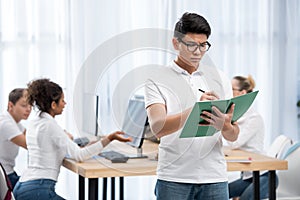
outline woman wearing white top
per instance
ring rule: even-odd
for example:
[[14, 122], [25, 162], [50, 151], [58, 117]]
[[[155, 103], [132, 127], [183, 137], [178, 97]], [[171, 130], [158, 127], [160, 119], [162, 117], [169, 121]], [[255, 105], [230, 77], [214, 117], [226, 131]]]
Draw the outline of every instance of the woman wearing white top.
[[47, 79], [39, 79], [33, 81], [28, 84], [28, 99], [30, 104], [36, 106], [40, 112], [35, 120], [34, 119], [28, 127], [26, 138], [29, 158], [28, 168], [22, 175], [19, 181], [16, 185], [13, 192], [16, 199], [28, 200], [31, 199], [64, 199], [55, 193], [55, 186], [64, 157], [68, 155], [72, 158], [78, 161], [82, 161], [96, 155], [108, 144], [115, 139], [124, 142], [131, 141], [131, 138], [125, 138], [120, 135], [124, 132], [117, 131], [109, 135], [100, 141], [83, 148], [81, 148], [69, 138], [62, 128], [57, 123], [53, 117], [62, 113], [65, 105], [64, 96], [62, 89], [59, 85]]
[[[229, 146], [233, 149], [240, 149], [261, 154], [263, 154], [264, 142], [264, 124], [263, 119], [259, 113], [255, 111], [256, 110], [252, 107], [238, 120], [238, 124], [240, 129], [240, 133], [237, 140], [233, 142], [228, 142]], [[242, 172], [241, 178], [233, 182], [229, 183], [229, 198], [238, 197], [241, 199], [239, 200], [253, 199], [253, 193], [252, 172]], [[234, 97], [246, 94], [252, 92], [255, 86], [255, 82], [250, 75], [247, 77], [239, 76], [235, 76], [232, 80], [232, 88]], [[265, 173], [260, 176], [260, 198], [268, 198], [268, 173]]]
[[18, 154], [19, 147], [27, 148], [26, 143], [25, 135], [26, 131], [20, 122], [22, 120], [26, 120], [29, 116], [31, 111], [31, 107], [28, 103], [26, 99], [27, 91], [23, 88], [16, 88], [9, 93], [9, 99], [7, 108], [7, 112], [1, 114], [0, 117], [0, 162], [3, 166], [5, 170], [8, 175], [9, 180], [13, 189], [19, 178], [18, 174], [14, 170], [15, 164], [15, 160]]

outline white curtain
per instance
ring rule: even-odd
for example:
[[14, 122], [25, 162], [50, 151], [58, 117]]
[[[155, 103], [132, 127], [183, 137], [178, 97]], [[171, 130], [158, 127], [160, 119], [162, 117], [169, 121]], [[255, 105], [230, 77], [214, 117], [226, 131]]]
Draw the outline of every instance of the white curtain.
[[[298, 124], [296, 103], [300, 96], [300, 69], [300, 29], [298, 25], [300, 18], [300, 2], [296, 0], [260, 0], [246, 1], [230, 0], [218, 1], [190, 0], [180, 1], [164, 0], [127, 0], [100, 1], [94, 0], [87, 1], [47, 0], [1, 0], [0, 7], [0, 105], [1, 111], [6, 110], [7, 98], [9, 91], [16, 87], [25, 87], [30, 80], [41, 77], [47, 77], [58, 83], [64, 88], [67, 101], [67, 108], [62, 116], [58, 120], [61, 125], [76, 135], [78, 131], [73, 118], [73, 92], [78, 74], [84, 62], [94, 50], [106, 41], [127, 31], [144, 28], [157, 28], [173, 30], [175, 23], [184, 12], [196, 12], [206, 17], [212, 28], [212, 34], [208, 41], [213, 45], [208, 53], [216, 65], [230, 76], [252, 74], [257, 84], [256, 89], [260, 90], [256, 103], [259, 111], [263, 116], [266, 127], [266, 135], [265, 142], [267, 147], [277, 135], [284, 134], [295, 140], [299, 140]], [[167, 63], [171, 55], [159, 56], [156, 52], [134, 51], [113, 64], [113, 70], [110, 75], [101, 80], [102, 107], [101, 118], [106, 120], [110, 111], [107, 107], [111, 103], [110, 96], [113, 85], [125, 74], [131, 69], [147, 64], [160, 63]], [[139, 191], [141, 199], [155, 199], [153, 193], [155, 181], [155, 177], [148, 177], [143, 182], [146, 186], [141, 186], [139, 178], [126, 178], [125, 199], [134, 199], [132, 191]], [[77, 199], [77, 194], [73, 192], [77, 187], [77, 179], [76, 175], [63, 169], [58, 182], [57, 191], [67, 199]], [[26, 152], [21, 150], [17, 163], [19, 172], [23, 170], [26, 165]], [[102, 132], [110, 131], [109, 127]]]

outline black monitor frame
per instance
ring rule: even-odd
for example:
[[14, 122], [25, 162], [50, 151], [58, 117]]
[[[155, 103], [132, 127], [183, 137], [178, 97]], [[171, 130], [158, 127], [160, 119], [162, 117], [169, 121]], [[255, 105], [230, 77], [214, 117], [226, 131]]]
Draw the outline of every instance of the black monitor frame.
[[98, 124], [99, 110], [99, 97], [100, 96], [96, 95], [96, 116], [95, 121], [96, 119], [95, 124], [95, 136], [98, 136]]
[[[132, 135], [128, 134], [126, 134], [126, 127], [124, 130], [124, 126], [125, 122], [124, 121], [130, 119], [130, 115], [128, 110], [130, 105], [136, 103], [138, 104], [138, 108], [139, 108], [138, 112], [138, 116], [145, 118], [141, 121], [143, 122], [139, 121], [139, 131], [141, 131], [136, 134], [138, 134], [136, 138], [139, 140], [136, 144], [132, 142], [127, 142], [127, 145], [137, 149], [137, 154], [131, 155], [125, 155], [131, 158], [147, 158], [147, 156], [143, 155], [142, 152], [142, 147], [145, 136], [146, 131], [147, 131], [146, 127], [148, 124], [148, 119], [145, 107], [144, 101], [144, 97], [135, 95], [132, 99], [129, 99], [128, 104], [123, 121], [122, 130], [123, 131], [125, 132], [125, 137], [132, 137]], [[99, 95], [95, 95], [94, 103], [95, 102], [96, 103], [95, 108], [95, 119], [93, 119], [93, 121], [95, 120], [95, 128], [94, 132], [95, 136], [98, 136], [99, 129], [99, 125], [98, 125], [100, 114], [99, 110], [100, 106], [100, 99]]]
[[123, 130], [125, 132], [125, 136], [130, 137], [134, 140], [131, 142], [127, 142], [127, 144], [133, 147], [137, 148], [137, 154], [135, 155], [128, 156], [131, 158], [143, 158], [147, 157], [142, 154], [142, 147], [145, 135], [146, 129], [146, 127], [148, 123], [148, 119], [145, 107], [144, 98], [139, 97], [135, 96], [134, 98], [129, 100], [128, 105], [123, 121], [122, 132]]
[[82, 95], [84, 95], [82, 99], [82, 108], [84, 108], [84, 110], [82, 114], [82, 120], [80, 128], [80, 132], [84, 132], [83, 133], [97, 136], [98, 134], [98, 129], [99, 101], [99, 96], [96, 95], [92, 93], [85, 93]]

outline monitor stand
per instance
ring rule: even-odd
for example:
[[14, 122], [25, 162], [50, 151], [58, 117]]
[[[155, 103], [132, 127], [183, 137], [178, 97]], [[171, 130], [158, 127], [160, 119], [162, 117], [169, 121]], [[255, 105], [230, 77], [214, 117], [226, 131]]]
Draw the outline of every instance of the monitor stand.
[[143, 158], [147, 158], [149, 156], [143, 155], [142, 150], [142, 148], [140, 147], [135, 149], [137, 149], [137, 154], [135, 155], [129, 155], [128, 157], [131, 159]]

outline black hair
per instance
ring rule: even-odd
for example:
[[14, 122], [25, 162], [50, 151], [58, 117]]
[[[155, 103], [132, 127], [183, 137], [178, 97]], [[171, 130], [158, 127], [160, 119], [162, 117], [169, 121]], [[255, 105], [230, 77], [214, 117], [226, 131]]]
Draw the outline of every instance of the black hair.
[[27, 89], [23, 88], [15, 88], [17, 89], [13, 89], [9, 94], [8, 101], [13, 103], [15, 105], [20, 98], [23, 97], [24, 91]]
[[174, 31], [174, 37], [182, 39], [183, 38], [185, 34], [190, 33], [205, 34], [208, 39], [211, 33], [211, 29], [210, 26], [205, 18], [195, 13], [191, 13], [185, 12], [187, 13], [184, 13], [177, 23], [176, 23]]
[[63, 93], [62, 89], [58, 84], [53, 82], [49, 79], [43, 78], [45, 79], [40, 79], [34, 80], [30, 82], [27, 84], [28, 88], [28, 101], [31, 106], [35, 105], [40, 111], [49, 113], [50, 109], [51, 109], [51, 105], [53, 101], [57, 103], [58, 103]]

